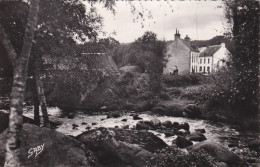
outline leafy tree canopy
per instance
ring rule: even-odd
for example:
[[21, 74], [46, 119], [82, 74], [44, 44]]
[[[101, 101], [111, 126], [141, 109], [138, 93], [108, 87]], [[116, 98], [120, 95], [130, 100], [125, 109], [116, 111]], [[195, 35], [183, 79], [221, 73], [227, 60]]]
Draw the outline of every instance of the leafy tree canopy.
[[136, 41], [139, 42], [147, 43], [150, 42], [156, 42], [157, 40], [157, 34], [153, 33], [155, 32], [150, 31], [146, 31], [143, 35], [143, 36], [138, 38]]

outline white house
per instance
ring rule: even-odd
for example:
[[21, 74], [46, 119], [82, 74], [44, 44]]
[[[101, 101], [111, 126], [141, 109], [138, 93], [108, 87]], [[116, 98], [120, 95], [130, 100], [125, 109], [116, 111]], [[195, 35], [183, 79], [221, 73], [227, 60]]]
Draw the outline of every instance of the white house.
[[191, 55], [190, 60], [190, 73], [201, 73], [208, 74], [216, 71], [223, 67], [229, 59], [230, 55], [230, 53], [225, 46], [225, 43], [221, 43], [221, 45], [216, 45], [200, 48], [199, 47], [200, 53], [197, 55]]

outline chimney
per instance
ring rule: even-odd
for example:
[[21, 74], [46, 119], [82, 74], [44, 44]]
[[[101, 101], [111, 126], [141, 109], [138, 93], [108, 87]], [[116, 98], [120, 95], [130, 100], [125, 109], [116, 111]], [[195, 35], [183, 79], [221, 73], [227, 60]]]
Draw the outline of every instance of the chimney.
[[225, 43], [223, 41], [221, 44], [221, 47], [225, 47]]
[[190, 39], [191, 41], [190, 36], [189, 38], [187, 34], [186, 37], [184, 39], [189, 46], [190, 46]]
[[178, 32], [176, 27], [175, 41], [177, 38], [181, 38], [180, 37], [179, 30]]

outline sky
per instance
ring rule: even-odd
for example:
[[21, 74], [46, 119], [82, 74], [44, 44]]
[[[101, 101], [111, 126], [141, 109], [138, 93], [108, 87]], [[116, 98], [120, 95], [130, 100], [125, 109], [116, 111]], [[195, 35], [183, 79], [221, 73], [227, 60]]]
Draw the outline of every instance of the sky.
[[[218, 35], [222, 35], [224, 33], [227, 26], [226, 20], [224, 14], [224, 9], [218, 7], [223, 5], [221, 1], [162, 1], [164, 0], [156, 1], [157, 0], [149, 1], [131, 1], [132, 5], [136, 8], [136, 13], [131, 13], [131, 6], [128, 1], [121, 1], [116, 1], [115, 9], [116, 13], [115, 15], [110, 11], [104, 8], [102, 4], [97, 4], [93, 5], [97, 8], [98, 13], [103, 17], [104, 25], [103, 30], [107, 32], [107, 36], [113, 37], [121, 43], [127, 43], [132, 42], [143, 35], [145, 31], [152, 31], [157, 34], [158, 39], [173, 40], [177, 28], [183, 39], [187, 35], [193, 40], [206, 40]], [[143, 19], [137, 19], [140, 11], [143, 15]], [[87, 1], [84, 5], [89, 5]]]

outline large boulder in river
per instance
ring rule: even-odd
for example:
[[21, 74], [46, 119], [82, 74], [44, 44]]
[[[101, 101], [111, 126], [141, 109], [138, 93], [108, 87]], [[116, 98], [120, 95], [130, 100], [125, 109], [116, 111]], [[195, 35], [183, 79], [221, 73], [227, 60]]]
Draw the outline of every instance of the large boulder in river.
[[185, 148], [189, 146], [193, 145], [193, 143], [185, 138], [181, 136], [178, 136], [176, 139], [176, 145], [180, 148]]
[[253, 140], [248, 143], [248, 147], [252, 150], [254, 150], [259, 151], [260, 149], [260, 140], [258, 139], [254, 140]]
[[172, 122], [168, 120], [163, 122], [162, 121], [161, 125], [166, 127], [167, 128], [172, 128]]
[[136, 130], [149, 130], [153, 129], [153, 123], [149, 121], [138, 121], [136, 125]]
[[167, 146], [162, 140], [153, 134], [149, 132], [145, 132], [132, 130], [114, 129], [99, 128], [99, 129], [89, 131], [82, 134], [77, 137], [79, 141], [83, 143], [88, 147], [94, 152], [95, 152], [99, 160], [102, 165], [111, 166], [125, 166], [129, 165], [134, 166], [146, 166], [147, 162], [152, 158], [153, 158], [153, 154], [157, 149], [161, 149]]
[[192, 132], [194, 133], [190, 133], [189, 136], [188, 134], [186, 138], [191, 141], [203, 141], [208, 139], [201, 133], [197, 132]]
[[[20, 152], [21, 150], [20, 158], [23, 166], [45, 167], [62, 166], [97, 166], [97, 160], [91, 151], [87, 150], [85, 146], [79, 142], [72, 138], [50, 129], [46, 128], [41, 128], [37, 126], [25, 123], [27, 124], [23, 124], [22, 134], [21, 139], [21, 147]], [[3, 132], [5, 133], [0, 134], [0, 166], [3, 166], [3, 163], [5, 155], [5, 147], [7, 131]], [[40, 148], [37, 155], [34, 148]]]
[[203, 150], [210, 154], [212, 157], [216, 158], [216, 160], [220, 162], [224, 162], [228, 164], [236, 164], [242, 162], [241, 158], [235, 154], [219, 144], [207, 141], [202, 141], [204, 142], [201, 142], [189, 147], [187, 147], [188, 152], [198, 151], [202, 151]]
[[185, 129], [183, 130], [189, 131], [190, 126], [189, 125], [186, 121], [185, 123], [183, 123], [179, 124], [178, 128], [181, 129]]

